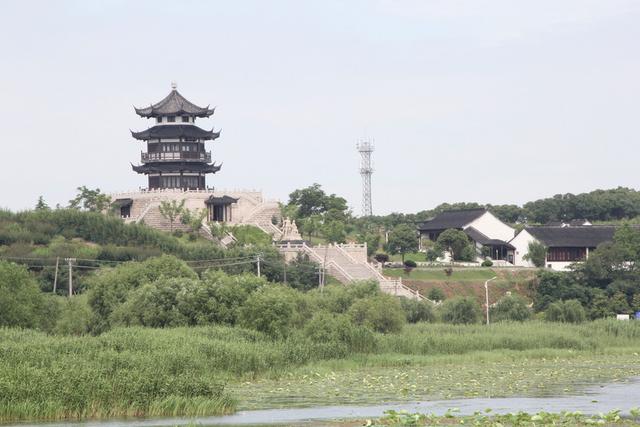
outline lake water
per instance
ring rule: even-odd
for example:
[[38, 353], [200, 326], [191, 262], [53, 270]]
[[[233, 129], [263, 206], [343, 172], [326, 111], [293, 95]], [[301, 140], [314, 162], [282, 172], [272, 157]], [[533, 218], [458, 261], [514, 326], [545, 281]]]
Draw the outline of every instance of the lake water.
[[533, 413], [540, 412], [581, 411], [586, 414], [594, 414], [619, 409], [626, 413], [633, 407], [640, 407], [640, 377], [635, 377], [621, 382], [586, 388], [576, 396], [544, 397], [478, 398], [426, 401], [407, 403], [386, 403], [381, 405], [361, 406], [333, 406], [287, 409], [277, 409], [246, 411], [240, 411], [233, 415], [208, 417], [182, 418], [133, 419], [119, 420], [41, 423], [37, 424], [16, 424], [22, 427], [161, 427], [190, 424], [223, 426], [276, 425], [294, 425], [308, 423], [316, 423], [326, 420], [357, 418], [376, 418], [382, 416], [386, 410], [402, 410], [440, 415], [453, 408], [459, 408], [459, 415], [468, 415], [491, 408], [493, 413], [501, 414], [522, 411]]

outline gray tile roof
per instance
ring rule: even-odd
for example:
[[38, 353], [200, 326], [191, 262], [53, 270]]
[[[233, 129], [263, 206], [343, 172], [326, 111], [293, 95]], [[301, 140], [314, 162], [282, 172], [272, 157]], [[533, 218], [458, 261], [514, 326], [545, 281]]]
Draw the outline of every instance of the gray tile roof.
[[209, 110], [209, 106], [205, 107], [200, 107], [187, 100], [174, 88], [169, 95], [160, 101], [145, 108], [134, 108], [137, 114], [143, 117], [152, 117], [176, 115], [185, 115], [199, 117], [210, 117], [214, 112], [215, 108]]
[[504, 246], [511, 249], [515, 249], [516, 248], [509, 243], [499, 239], [492, 239], [482, 233], [474, 227], [468, 227], [463, 230], [465, 234], [475, 242], [481, 245], [486, 246]]
[[132, 136], [136, 139], [141, 140], [158, 139], [191, 138], [203, 140], [214, 140], [218, 138], [221, 132], [217, 132], [204, 130], [194, 125], [157, 125], [140, 132], [135, 132], [131, 131]]
[[221, 168], [221, 165], [210, 164], [194, 162], [185, 163], [181, 162], [161, 162], [163, 163], [147, 164], [136, 166], [137, 165], [132, 165], [133, 170], [138, 173], [168, 173], [191, 172], [214, 173], [218, 172]]
[[483, 208], [477, 208], [475, 209], [455, 210], [442, 212], [432, 219], [421, 224], [417, 227], [421, 231], [434, 231], [443, 230], [451, 228], [460, 229], [467, 225], [487, 212], [487, 210]]
[[546, 226], [526, 227], [525, 230], [547, 247], [588, 247], [593, 248], [604, 242], [612, 241], [616, 228], [615, 226], [599, 226], [593, 225], [591, 226], [573, 226], [569, 227], [553, 226]]
[[235, 203], [240, 199], [225, 195], [220, 197], [210, 196], [205, 202], [206, 204], [217, 205], [226, 205]]

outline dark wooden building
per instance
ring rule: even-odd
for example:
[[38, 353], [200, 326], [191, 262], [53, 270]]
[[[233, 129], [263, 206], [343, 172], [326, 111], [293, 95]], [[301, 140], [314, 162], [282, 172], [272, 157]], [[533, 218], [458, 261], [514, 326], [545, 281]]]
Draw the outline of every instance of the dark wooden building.
[[155, 120], [155, 125], [143, 131], [130, 133], [136, 139], [147, 143], [147, 152], [141, 152], [141, 165], [131, 165], [134, 171], [148, 176], [148, 189], [156, 189], [174, 188], [189, 190], [206, 189], [206, 175], [220, 170], [220, 166], [211, 162], [211, 152], [205, 150], [205, 142], [217, 139], [221, 133], [202, 129], [195, 125], [196, 118], [207, 118], [213, 115], [215, 109], [197, 106], [182, 96], [174, 83], [170, 94], [157, 103], [145, 108], [135, 108], [136, 113], [141, 117]]

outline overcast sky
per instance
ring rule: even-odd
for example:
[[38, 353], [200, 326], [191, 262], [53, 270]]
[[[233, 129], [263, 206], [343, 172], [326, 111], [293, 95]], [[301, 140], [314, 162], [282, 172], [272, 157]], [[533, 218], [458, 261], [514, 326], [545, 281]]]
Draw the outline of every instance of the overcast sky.
[[361, 188], [355, 144], [361, 138], [374, 138], [373, 213], [416, 212], [446, 202], [520, 203], [554, 194], [624, 186], [637, 188], [640, 177], [640, 46], [640, 1], [611, 0], [271, 1], [76, 1], [3, 1], [0, 22], [0, 127], [1, 132], [0, 205], [13, 209], [31, 208], [40, 194], [51, 204], [66, 204], [80, 184], [110, 192], [146, 186], [146, 177], [134, 174], [129, 163], [138, 163], [142, 144], [131, 137], [128, 129], [142, 130], [154, 124], [135, 115], [132, 105], [146, 106], [168, 95], [173, 80], [182, 94], [196, 104], [217, 106], [215, 116], [195, 122], [204, 128], [222, 129], [222, 136], [208, 147], [223, 169], [206, 181], [217, 188], [262, 189], [266, 197], [285, 200], [292, 190], [315, 183], [346, 198], [356, 214], [360, 214]]

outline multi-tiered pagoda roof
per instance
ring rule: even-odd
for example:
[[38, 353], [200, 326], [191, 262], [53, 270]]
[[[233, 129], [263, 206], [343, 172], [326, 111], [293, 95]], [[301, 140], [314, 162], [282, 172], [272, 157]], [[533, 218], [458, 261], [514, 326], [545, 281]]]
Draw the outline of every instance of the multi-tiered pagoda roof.
[[160, 101], [145, 108], [135, 108], [136, 113], [142, 117], [149, 118], [154, 118], [162, 116], [169, 116], [174, 115], [176, 116], [187, 115], [195, 117], [208, 117], [214, 114], [215, 108], [211, 109], [208, 107], [200, 107], [189, 101], [178, 92], [176, 87], [172, 84], [172, 92]]
[[176, 85], [172, 84], [172, 92], [162, 100], [145, 108], [135, 108], [136, 113], [142, 117], [149, 118], [155, 118], [156, 122], [154, 126], [139, 132], [131, 131], [133, 138], [146, 142], [147, 146], [147, 152], [141, 152], [141, 165], [131, 165], [135, 172], [148, 175], [149, 189], [177, 188], [182, 189], [206, 189], [205, 175], [210, 173], [214, 173], [220, 170], [221, 166], [211, 162], [211, 153], [205, 150], [205, 142], [217, 139], [220, 135], [219, 131], [202, 129], [194, 124], [196, 118], [209, 118], [215, 110], [208, 107], [200, 107], [184, 98], [177, 90]]
[[133, 137], [138, 140], [167, 139], [190, 139], [213, 140], [217, 139], [220, 135], [220, 132], [214, 132], [214, 130], [207, 131], [193, 125], [157, 125], [143, 131], [138, 132], [130, 131]]

